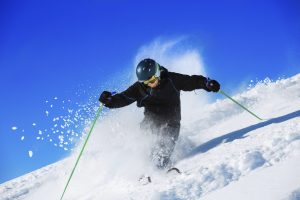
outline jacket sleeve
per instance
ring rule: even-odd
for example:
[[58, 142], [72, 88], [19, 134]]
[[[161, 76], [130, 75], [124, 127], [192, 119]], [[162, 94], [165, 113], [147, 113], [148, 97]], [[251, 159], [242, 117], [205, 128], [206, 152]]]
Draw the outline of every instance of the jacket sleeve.
[[168, 76], [172, 81], [175, 86], [178, 90], [189, 91], [191, 91], [197, 89], [203, 89], [207, 91], [208, 91], [208, 88], [206, 86], [207, 78], [201, 75], [192, 75], [192, 76], [176, 73], [172, 72], [168, 72]]
[[120, 93], [118, 93], [112, 96], [110, 101], [109, 102], [104, 105], [109, 108], [117, 108], [124, 107], [131, 104], [132, 103], [136, 101], [139, 95], [139, 92], [137, 87], [137, 83], [134, 84], [124, 91]]

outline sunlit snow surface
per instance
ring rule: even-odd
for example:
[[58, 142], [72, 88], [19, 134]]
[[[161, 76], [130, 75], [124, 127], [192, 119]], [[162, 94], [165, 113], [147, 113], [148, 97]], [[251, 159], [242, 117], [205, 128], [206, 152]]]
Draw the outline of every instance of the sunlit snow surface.
[[[139, 123], [143, 117], [142, 110], [132, 106], [117, 110], [113, 110], [100, 118], [67, 191], [64, 199], [103, 199], [107, 200], [114, 199], [195, 199], [232, 200], [249, 199], [292, 200], [299, 199], [300, 193], [300, 106], [300, 74], [293, 77], [276, 81], [263, 81], [245, 92], [235, 95], [235, 99], [266, 120], [259, 121], [226, 98], [210, 104], [199, 103], [206, 93], [202, 91], [196, 93], [182, 94], [182, 107], [183, 113], [181, 134], [174, 153], [173, 159], [175, 166], [182, 170], [182, 175], [166, 174], [153, 169], [147, 157], [152, 139], [147, 133], [141, 133], [139, 129]], [[59, 199], [69, 175], [78, 155], [81, 144], [71, 157], [67, 159], [0, 185], [0, 199], [26, 199], [30, 200], [51, 199]], [[152, 183], [143, 187], [137, 180], [140, 176], [146, 173], [152, 177]]]

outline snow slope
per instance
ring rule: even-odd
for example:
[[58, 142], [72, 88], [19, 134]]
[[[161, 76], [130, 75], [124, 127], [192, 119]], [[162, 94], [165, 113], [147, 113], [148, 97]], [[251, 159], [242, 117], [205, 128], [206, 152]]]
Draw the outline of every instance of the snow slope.
[[[300, 74], [289, 78], [273, 82], [266, 80], [258, 84], [253, 88], [234, 96], [236, 100], [245, 105], [265, 120], [259, 121], [227, 99], [219, 100], [212, 104], [205, 104], [206, 95], [214, 95], [203, 92], [182, 94], [182, 107], [183, 111], [181, 135], [176, 147], [173, 158], [176, 167], [180, 168], [184, 172], [180, 175], [171, 174], [167, 175], [152, 168], [147, 158], [152, 140], [151, 135], [140, 133], [138, 123], [142, 118], [142, 111], [133, 106], [117, 110], [113, 110], [100, 118], [67, 191], [64, 199], [192, 199], [214, 200], [223, 199], [229, 199], [300, 200], [300, 194], [300, 121]], [[78, 151], [67, 159], [0, 185], [0, 199], [59, 199], [78, 153]], [[137, 178], [146, 173], [152, 176], [153, 183], [145, 186], [138, 183]]]

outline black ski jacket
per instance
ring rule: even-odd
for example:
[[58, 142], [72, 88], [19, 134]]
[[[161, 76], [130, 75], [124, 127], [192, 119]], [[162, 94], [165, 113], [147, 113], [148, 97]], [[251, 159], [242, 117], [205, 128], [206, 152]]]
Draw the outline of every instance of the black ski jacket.
[[168, 72], [165, 68], [161, 67], [161, 75], [159, 85], [155, 88], [151, 88], [140, 82], [136, 82], [123, 92], [113, 95], [110, 102], [104, 105], [107, 107], [112, 108], [118, 108], [126, 106], [136, 101], [138, 107], [144, 107], [144, 113], [145, 117], [144, 122], [149, 120], [157, 124], [173, 124], [180, 123], [181, 117], [180, 95], [180, 91], [191, 91], [197, 89], [204, 89], [209, 91], [206, 86], [206, 77], [199, 75], [194, 75], [190, 76], [172, 72]]

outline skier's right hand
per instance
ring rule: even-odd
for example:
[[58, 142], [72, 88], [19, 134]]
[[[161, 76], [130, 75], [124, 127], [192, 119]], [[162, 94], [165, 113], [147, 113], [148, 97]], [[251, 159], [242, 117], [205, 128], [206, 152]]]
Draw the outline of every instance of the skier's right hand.
[[103, 91], [99, 98], [99, 101], [104, 104], [104, 105], [109, 103], [111, 101], [112, 93], [107, 91]]

